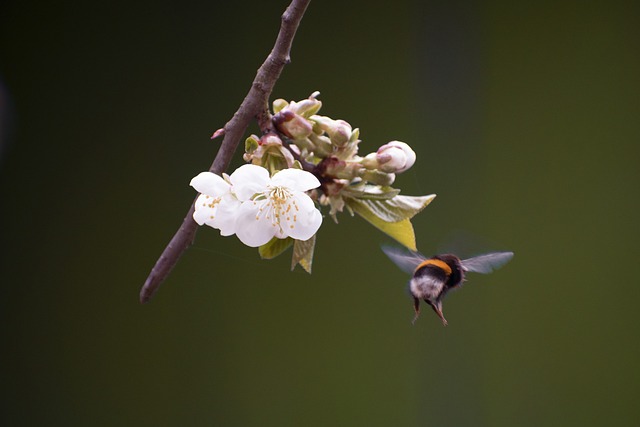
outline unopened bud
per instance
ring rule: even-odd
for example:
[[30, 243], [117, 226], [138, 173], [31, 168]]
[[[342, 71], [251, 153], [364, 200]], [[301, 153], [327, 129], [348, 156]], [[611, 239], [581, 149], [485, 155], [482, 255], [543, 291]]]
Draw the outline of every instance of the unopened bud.
[[327, 157], [321, 162], [324, 169], [323, 174], [326, 177], [350, 180], [356, 177], [360, 174], [361, 166], [358, 162], [349, 162], [333, 157]]
[[350, 124], [343, 120], [336, 120], [335, 122], [336, 124], [331, 133], [329, 133], [331, 139], [334, 144], [338, 146], [342, 146], [346, 145], [349, 141], [351, 137], [352, 133], [352, 128]]
[[411, 167], [415, 162], [416, 158], [416, 154], [406, 143], [398, 141], [392, 141], [379, 148], [376, 154], [376, 158], [378, 165], [378, 169], [383, 172], [392, 173], [400, 173], [405, 171]]
[[321, 129], [328, 134], [333, 144], [339, 147], [345, 146], [352, 136], [352, 128], [350, 124], [343, 120], [335, 120], [325, 116], [313, 115], [315, 116], [310, 117], [318, 126]]
[[309, 99], [302, 100], [298, 102], [292, 102], [290, 105], [291, 110], [297, 114], [301, 115], [307, 118], [318, 112], [322, 106], [322, 102], [314, 98], [307, 98]]
[[333, 150], [330, 139], [325, 136], [312, 133], [309, 138], [313, 145], [312, 145], [311, 149], [317, 157], [324, 158], [332, 154]]
[[301, 116], [295, 113], [288, 108], [285, 108], [275, 115], [273, 117], [273, 122], [278, 130], [287, 136], [295, 140], [298, 139], [303, 139], [309, 136], [312, 132], [312, 126], [310, 122]]

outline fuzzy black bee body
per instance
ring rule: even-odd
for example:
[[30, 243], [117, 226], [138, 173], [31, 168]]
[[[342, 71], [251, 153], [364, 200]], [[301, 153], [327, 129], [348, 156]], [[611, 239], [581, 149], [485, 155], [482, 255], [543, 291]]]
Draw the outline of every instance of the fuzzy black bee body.
[[415, 321], [418, 317], [420, 312], [420, 300], [424, 301], [432, 307], [445, 326], [448, 323], [442, 312], [442, 300], [448, 291], [461, 285], [465, 279], [465, 272], [488, 273], [508, 262], [513, 256], [513, 252], [497, 252], [463, 260], [452, 254], [442, 254], [427, 258], [416, 252], [409, 252], [393, 247], [382, 247], [385, 254], [404, 271], [412, 275], [409, 284], [409, 289], [414, 301]]

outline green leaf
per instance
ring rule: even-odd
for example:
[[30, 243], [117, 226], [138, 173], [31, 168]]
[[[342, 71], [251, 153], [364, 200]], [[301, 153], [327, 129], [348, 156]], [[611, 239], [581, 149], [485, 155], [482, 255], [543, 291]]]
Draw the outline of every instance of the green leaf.
[[396, 196], [391, 199], [378, 200], [347, 198], [346, 200], [347, 206], [374, 226], [400, 243], [413, 251], [417, 251], [414, 229], [409, 219], [426, 207], [435, 197], [435, 194], [427, 196]]
[[[424, 196], [408, 196], [398, 195], [390, 199], [383, 199], [379, 200], [373, 199], [365, 199], [361, 198], [357, 199], [350, 198], [348, 202], [354, 205], [363, 205], [362, 209], [365, 209], [384, 222], [396, 222], [411, 218], [422, 210], [435, 198], [435, 194]], [[352, 206], [357, 213], [359, 213], [356, 207]]]
[[386, 173], [376, 169], [372, 170], [364, 170], [361, 176], [362, 179], [376, 185], [387, 186], [392, 184], [395, 179], [395, 174]]
[[286, 250], [292, 245], [294, 241], [292, 238], [288, 237], [285, 239], [279, 239], [275, 237], [265, 244], [259, 247], [259, 253], [262, 259], [272, 259], [283, 253]]
[[400, 192], [400, 190], [387, 186], [365, 184], [362, 182], [348, 187], [342, 191], [350, 197], [360, 199], [377, 199], [375, 200], [391, 199], [397, 196]]
[[312, 264], [316, 237], [315, 235], [306, 241], [294, 240], [294, 248], [293, 252], [291, 269], [293, 270], [298, 263], [307, 273], [311, 274]]

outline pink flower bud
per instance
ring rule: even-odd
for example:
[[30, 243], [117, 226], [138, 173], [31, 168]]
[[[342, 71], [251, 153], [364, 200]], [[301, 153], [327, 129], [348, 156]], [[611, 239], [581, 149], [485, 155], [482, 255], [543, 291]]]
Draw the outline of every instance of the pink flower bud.
[[415, 163], [416, 155], [414, 151], [405, 143], [398, 141], [392, 141], [379, 148], [376, 154], [376, 158], [379, 170], [388, 173], [400, 173], [405, 171], [411, 167]]
[[310, 117], [318, 126], [321, 129], [329, 136], [332, 143], [336, 146], [341, 147], [347, 144], [347, 143], [351, 137], [352, 132], [352, 128], [350, 124], [343, 120], [334, 120], [328, 117], [315, 115]]
[[307, 120], [301, 116], [293, 112], [287, 107], [282, 110], [273, 116], [273, 122], [278, 130], [287, 136], [295, 140], [298, 139], [302, 139], [308, 137], [312, 132], [312, 124]]

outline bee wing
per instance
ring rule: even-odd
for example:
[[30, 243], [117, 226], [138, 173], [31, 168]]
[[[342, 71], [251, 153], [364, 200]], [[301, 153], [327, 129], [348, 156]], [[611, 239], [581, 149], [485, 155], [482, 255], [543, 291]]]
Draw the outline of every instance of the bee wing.
[[514, 252], [495, 252], [474, 257], [461, 261], [462, 266], [465, 271], [486, 274], [491, 273], [492, 271], [501, 267], [509, 261], [514, 256]]
[[406, 250], [396, 247], [383, 245], [381, 248], [386, 255], [403, 271], [412, 275], [419, 264], [426, 259], [424, 256], [419, 253]]

